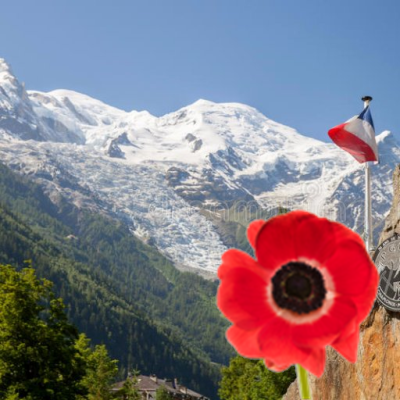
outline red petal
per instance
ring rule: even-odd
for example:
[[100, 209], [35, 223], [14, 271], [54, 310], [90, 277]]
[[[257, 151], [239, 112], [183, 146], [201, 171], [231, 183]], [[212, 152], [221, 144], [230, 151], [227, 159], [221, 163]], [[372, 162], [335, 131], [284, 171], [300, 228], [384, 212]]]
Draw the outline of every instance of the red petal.
[[[321, 377], [324, 371], [326, 359], [326, 353], [325, 348], [318, 348], [310, 351], [308, 356], [305, 360], [301, 362], [301, 365], [308, 371], [317, 377]], [[271, 360], [265, 359], [264, 362], [267, 368], [275, 372], [281, 372], [289, 368], [293, 364], [279, 364]]]
[[236, 268], [243, 268], [258, 275], [263, 279], [267, 281], [270, 276], [270, 274], [264, 269], [250, 256], [246, 253], [242, 251], [235, 249], [231, 249], [222, 254], [222, 263], [218, 270], [218, 275], [221, 280], [224, 279], [225, 275], [231, 271]]
[[353, 232], [341, 225], [332, 222], [327, 219], [314, 216], [303, 221], [296, 227], [297, 239], [295, 243], [295, 249], [296, 253], [299, 258], [306, 258], [312, 260], [316, 260], [322, 264], [336, 251], [338, 243], [342, 238], [342, 227], [345, 228], [344, 234], [348, 233], [347, 231]]
[[318, 348], [313, 350], [307, 359], [300, 364], [308, 371], [314, 375], [318, 377], [321, 377], [324, 371], [325, 366], [326, 354], [325, 348]]
[[332, 257], [323, 264], [327, 269], [332, 277], [335, 287], [335, 292], [344, 295], [357, 296], [365, 293], [370, 281], [374, 279], [376, 268], [366, 251], [364, 247], [357, 242], [350, 240], [346, 240], [341, 243]]
[[274, 362], [270, 360], [266, 359], [264, 359], [264, 364], [265, 362], [266, 367], [272, 371], [277, 372], [281, 372], [287, 369], [293, 365], [294, 364], [289, 364], [281, 365], [277, 364]]
[[[224, 263], [220, 266], [219, 274], [222, 279], [217, 295], [217, 304], [223, 314], [231, 321], [241, 328], [249, 330], [258, 327], [264, 323], [268, 318], [272, 318], [274, 314], [267, 302], [267, 286], [269, 282], [267, 271], [263, 269], [249, 256], [237, 250], [232, 250], [225, 253], [223, 259]], [[226, 260], [231, 264], [225, 264]]]
[[361, 295], [356, 297], [352, 295], [352, 300], [357, 307], [358, 313], [357, 322], [361, 323], [370, 313], [376, 298], [377, 294], [379, 279], [379, 275], [377, 271], [373, 271], [370, 281], [367, 286], [366, 291]]
[[312, 350], [311, 349], [301, 348], [294, 344], [292, 336], [292, 326], [280, 317], [276, 317], [271, 319], [265, 323], [258, 336], [260, 347], [264, 358], [269, 360], [275, 364], [283, 366], [300, 363], [306, 359]]
[[357, 310], [354, 304], [344, 297], [337, 297], [326, 315], [324, 315], [312, 323], [305, 323], [292, 326], [294, 342], [299, 346], [312, 347], [323, 347], [331, 343], [339, 337], [343, 331], [353, 319], [356, 320], [357, 316]]
[[345, 358], [350, 362], [355, 363], [357, 359], [358, 348], [359, 338], [359, 329], [357, 329], [350, 335], [343, 339], [341, 338], [330, 345]]
[[360, 235], [350, 229], [344, 225], [340, 223], [332, 221], [333, 226], [334, 234], [337, 239], [337, 241], [352, 240], [358, 243], [364, 248], [365, 248], [365, 244], [363, 240]]
[[256, 330], [248, 331], [241, 329], [234, 325], [233, 325], [227, 330], [226, 335], [227, 339], [240, 355], [250, 358], [262, 358], [260, 347], [258, 343], [258, 334], [260, 329]]
[[341, 242], [348, 240], [355, 241], [365, 248], [364, 243], [359, 235], [342, 224], [331, 221], [325, 218], [320, 218], [316, 216], [313, 216], [314, 218], [307, 219], [299, 224], [296, 228], [297, 235], [297, 239], [295, 243], [295, 249], [298, 256], [318, 261], [322, 264], [336, 251]]
[[333, 343], [336, 342], [340, 341], [345, 340], [349, 337], [357, 330], [359, 330], [359, 325], [356, 320], [357, 319], [353, 319], [345, 326], [341, 332], [341, 333]]
[[258, 234], [262, 227], [266, 222], [265, 220], [255, 220], [249, 224], [247, 231], [247, 234], [248, 240], [252, 247], [255, 248], [256, 239]]
[[289, 262], [297, 259], [297, 255], [295, 247], [295, 243], [298, 239], [296, 233], [296, 229], [301, 222], [316, 218], [314, 215], [303, 211], [294, 211], [289, 213], [271, 218], [263, 226], [257, 237], [255, 249], [258, 262], [264, 267], [272, 271], [281, 266]]

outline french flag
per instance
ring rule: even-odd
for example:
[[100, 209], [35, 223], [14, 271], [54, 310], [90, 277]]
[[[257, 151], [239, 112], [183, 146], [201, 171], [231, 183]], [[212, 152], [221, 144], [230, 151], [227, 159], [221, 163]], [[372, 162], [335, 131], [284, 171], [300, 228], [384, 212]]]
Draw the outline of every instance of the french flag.
[[352, 118], [346, 122], [333, 128], [328, 131], [328, 134], [334, 143], [349, 153], [360, 163], [364, 163], [370, 161], [378, 161], [378, 151], [375, 136], [374, 126], [369, 106], [368, 104], [361, 113], [361, 114]]

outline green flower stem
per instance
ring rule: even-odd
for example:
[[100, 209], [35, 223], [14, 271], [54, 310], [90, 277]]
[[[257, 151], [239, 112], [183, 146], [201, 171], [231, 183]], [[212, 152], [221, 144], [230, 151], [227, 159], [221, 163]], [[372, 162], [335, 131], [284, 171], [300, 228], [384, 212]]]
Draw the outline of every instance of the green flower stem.
[[308, 376], [307, 372], [303, 367], [298, 364], [296, 366], [296, 372], [298, 381], [300, 396], [302, 400], [312, 400], [311, 393], [309, 385]]

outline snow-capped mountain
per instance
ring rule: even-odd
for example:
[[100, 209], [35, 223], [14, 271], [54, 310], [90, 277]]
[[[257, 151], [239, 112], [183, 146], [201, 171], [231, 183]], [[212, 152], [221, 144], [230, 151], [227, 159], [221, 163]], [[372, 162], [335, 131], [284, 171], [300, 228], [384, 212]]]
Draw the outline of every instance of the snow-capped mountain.
[[[274, 209], [279, 206], [295, 209], [301, 208], [342, 222], [359, 232], [363, 227], [364, 170], [354, 159], [334, 145], [303, 136], [293, 129], [270, 120], [252, 107], [235, 103], [219, 104], [203, 100], [158, 118], [146, 112], [125, 112], [82, 94], [66, 90], [58, 90], [47, 93], [25, 90], [4, 60], [0, 60], [0, 155], [2, 162], [34, 179], [44, 186], [54, 201], [61, 195], [78, 206], [104, 212], [127, 223], [135, 235], [155, 246], [179, 267], [215, 271], [226, 247], [213, 221], [206, 216], [205, 209], [216, 215], [239, 201], [249, 212], [260, 207]], [[376, 232], [380, 229], [391, 202], [392, 192], [391, 174], [400, 157], [400, 148], [393, 134], [386, 131], [377, 136], [382, 163], [373, 167], [373, 215]]]

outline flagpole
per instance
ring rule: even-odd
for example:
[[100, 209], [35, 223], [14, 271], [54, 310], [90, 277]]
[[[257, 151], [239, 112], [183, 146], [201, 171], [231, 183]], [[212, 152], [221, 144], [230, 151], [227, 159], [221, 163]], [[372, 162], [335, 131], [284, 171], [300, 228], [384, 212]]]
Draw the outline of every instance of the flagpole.
[[[371, 176], [370, 163], [365, 161], [365, 230], [364, 234], [365, 238], [364, 238], [366, 246], [367, 251], [370, 252], [373, 250], [372, 215], [371, 210]], [[361, 100], [364, 101], [364, 108], [366, 108], [372, 100], [372, 97], [368, 96], [364, 96]]]

